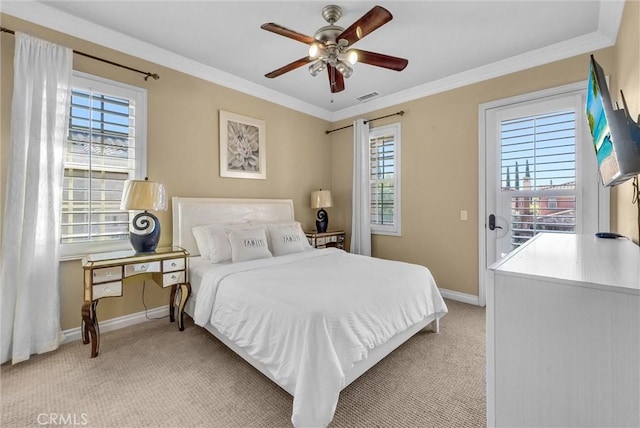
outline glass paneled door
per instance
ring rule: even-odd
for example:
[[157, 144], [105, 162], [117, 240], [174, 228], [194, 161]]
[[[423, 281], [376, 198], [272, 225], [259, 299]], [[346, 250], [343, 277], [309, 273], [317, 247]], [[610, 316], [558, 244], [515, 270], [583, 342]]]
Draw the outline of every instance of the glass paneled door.
[[608, 230], [608, 191], [599, 183], [596, 164], [584, 114], [584, 86], [577, 84], [549, 91], [491, 103], [480, 113], [484, 116], [485, 141], [484, 171], [484, 207], [485, 225], [482, 239], [485, 252], [481, 258], [481, 270], [485, 272], [487, 267], [517, 248], [539, 233], [594, 233], [599, 230]]

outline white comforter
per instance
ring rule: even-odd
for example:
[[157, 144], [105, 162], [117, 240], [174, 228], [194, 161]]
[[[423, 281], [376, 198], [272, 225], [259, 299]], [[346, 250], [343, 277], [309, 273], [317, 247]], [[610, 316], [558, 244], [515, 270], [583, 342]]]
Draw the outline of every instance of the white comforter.
[[431, 316], [440, 319], [448, 310], [428, 269], [422, 266], [355, 255], [335, 249], [309, 251], [283, 256], [227, 265], [205, 274], [197, 296], [194, 318], [196, 324], [203, 326], [208, 322], [255, 359], [265, 365], [274, 378], [287, 390], [294, 391], [292, 422], [296, 427], [311, 426], [327, 426], [333, 417], [339, 394], [344, 385], [346, 372], [357, 362], [366, 358], [370, 350], [411, 326]]

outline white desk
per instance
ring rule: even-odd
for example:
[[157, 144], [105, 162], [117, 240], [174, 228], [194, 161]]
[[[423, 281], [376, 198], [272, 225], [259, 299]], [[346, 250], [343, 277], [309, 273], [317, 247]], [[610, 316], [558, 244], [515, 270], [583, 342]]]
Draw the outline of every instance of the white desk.
[[494, 280], [487, 288], [487, 414], [489, 426], [581, 426], [640, 426], [640, 247], [625, 239], [598, 239], [591, 235], [541, 234], [493, 266]]

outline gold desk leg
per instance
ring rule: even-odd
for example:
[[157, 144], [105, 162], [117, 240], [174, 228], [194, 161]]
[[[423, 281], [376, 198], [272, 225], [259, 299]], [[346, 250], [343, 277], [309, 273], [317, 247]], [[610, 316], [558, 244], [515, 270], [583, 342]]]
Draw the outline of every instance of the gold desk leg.
[[169, 314], [170, 322], [175, 322], [174, 310], [177, 287], [178, 287], [177, 284], [173, 284], [172, 286], [171, 284], [171, 291], [169, 303]]
[[184, 330], [184, 308], [191, 291], [190, 283], [184, 283], [179, 285], [180, 288], [180, 292], [178, 306], [178, 320], [179, 330], [182, 331]]
[[[81, 318], [82, 316], [81, 328], [83, 344], [86, 344], [90, 343], [89, 330], [88, 326], [90, 323], [90, 321], [88, 321], [89, 315], [89, 310], [84, 308], [86, 305], [90, 305], [90, 303], [84, 303], [81, 309]], [[86, 311], [87, 315], [85, 317], [85, 313]]]
[[83, 343], [86, 344], [91, 343], [91, 358], [97, 357], [99, 350], [100, 332], [96, 312], [98, 301], [97, 299], [92, 302], [85, 302], [82, 306], [82, 331]]

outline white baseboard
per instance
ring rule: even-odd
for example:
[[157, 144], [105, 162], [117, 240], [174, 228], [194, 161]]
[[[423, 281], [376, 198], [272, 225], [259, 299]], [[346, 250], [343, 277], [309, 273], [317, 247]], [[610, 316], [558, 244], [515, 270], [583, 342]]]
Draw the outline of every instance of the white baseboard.
[[445, 298], [465, 303], [473, 305], [479, 306], [479, 300], [478, 296], [468, 294], [450, 290], [440, 288], [439, 291], [443, 298]]
[[[105, 321], [100, 323], [100, 333], [103, 333], [116, 330], [148, 321], [145, 315], [145, 310], [137, 313], [127, 315]], [[63, 343], [67, 343], [82, 339], [81, 330], [81, 326], [67, 330], [63, 331], [65, 337]], [[167, 305], [146, 311], [146, 315], [150, 318], [158, 318], [166, 316], [169, 314], [169, 306]]]

